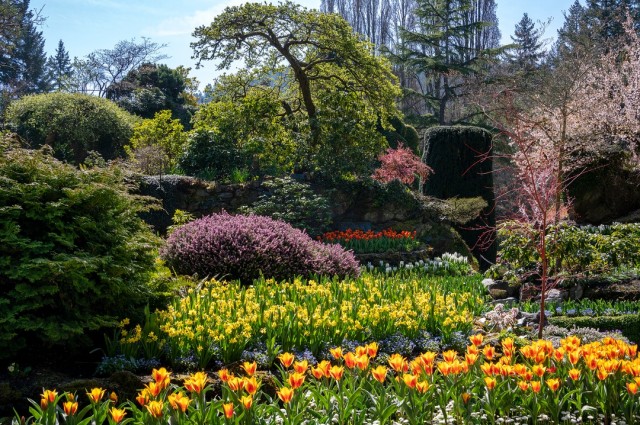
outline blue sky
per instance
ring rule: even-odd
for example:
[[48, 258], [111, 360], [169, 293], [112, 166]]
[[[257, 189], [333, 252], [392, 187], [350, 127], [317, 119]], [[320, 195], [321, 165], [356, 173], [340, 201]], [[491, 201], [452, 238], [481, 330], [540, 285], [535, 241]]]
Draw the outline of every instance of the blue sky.
[[[162, 61], [172, 67], [183, 65], [193, 68], [192, 74], [198, 78], [202, 87], [213, 80], [217, 74], [214, 64], [208, 62], [202, 69], [196, 70], [189, 43], [193, 41], [191, 34], [197, 26], [210, 23], [226, 6], [241, 4], [246, 0], [221, 1], [217, 0], [31, 0], [31, 8], [40, 9], [46, 20], [41, 29], [46, 40], [46, 50], [51, 56], [57, 46], [58, 40], [62, 39], [71, 57], [82, 57], [97, 49], [111, 48], [120, 40], [147, 37], [155, 42], [169, 45], [162, 51], [171, 58]], [[533, 20], [546, 21], [553, 18], [545, 33], [545, 38], [554, 38], [558, 28], [564, 22], [563, 12], [567, 10], [574, 0], [497, 0], [498, 19], [504, 42], [509, 42], [515, 25], [526, 11]], [[321, 0], [299, 0], [305, 7], [318, 8]]]

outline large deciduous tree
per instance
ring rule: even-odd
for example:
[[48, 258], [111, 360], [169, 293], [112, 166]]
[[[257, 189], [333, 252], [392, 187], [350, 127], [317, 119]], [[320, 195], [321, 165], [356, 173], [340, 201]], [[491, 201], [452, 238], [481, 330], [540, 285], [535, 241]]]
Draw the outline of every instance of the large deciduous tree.
[[396, 114], [394, 103], [399, 93], [390, 65], [383, 59], [372, 55], [372, 46], [354, 34], [348, 23], [338, 15], [327, 15], [315, 10], [308, 10], [291, 2], [274, 5], [252, 3], [226, 8], [210, 25], [197, 28], [194, 35], [198, 40], [192, 44], [196, 58], [200, 61], [219, 59], [218, 69], [228, 69], [232, 63], [242, 59], [250, 70], [258, 70], [261, 77], [245, 83], [251, 86], [271, 87], [280, 83], [279, 98], [283, 117], [304, 115], [307, 128], [308, 158], [317, 155], [322, 146], [336, 148], [358, 142], [357, 131], [365, 137], [377, 139], [373, 151], [366, 153], [372, 160], [384, 145], [384, 139], [373, 131], [379, 119], [386, 127], [388, 118]]
[[104, 97], [108, 88], [124, 79], [128, 73], [146, 63], [154, 63], [168, 57], [160, 52], [166, 45], [153, 42], [147, 38], [143, 38], [139, 43], [135, 39], [119, 41], [112, 49], [100, 49], [89, 54], [85, 59], [74, 59], [74, 70], [76, 74], [76, 86], [73, 91], [85, 93], [92, 93]]

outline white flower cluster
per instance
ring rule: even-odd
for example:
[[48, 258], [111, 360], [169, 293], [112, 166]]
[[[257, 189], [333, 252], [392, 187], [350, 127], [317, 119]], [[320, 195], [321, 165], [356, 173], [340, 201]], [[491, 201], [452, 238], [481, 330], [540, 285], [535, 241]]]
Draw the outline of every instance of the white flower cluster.
[[[402, 260], [397, 266], [393, 266], [381, 260], [378, 267], [387, 274], [404, 270], [423, 270], [430, 273], [449, 270], [451, 267], [458, 266], [467, 266], [469, 263], [468, 258], [458, 253], [444, 253], [441, 257], [437, 257], [426, 261], [422, 260], [406, 263]], [[370, 262], [366, 266], [368, 270], [373, 271], [376, 267]]]

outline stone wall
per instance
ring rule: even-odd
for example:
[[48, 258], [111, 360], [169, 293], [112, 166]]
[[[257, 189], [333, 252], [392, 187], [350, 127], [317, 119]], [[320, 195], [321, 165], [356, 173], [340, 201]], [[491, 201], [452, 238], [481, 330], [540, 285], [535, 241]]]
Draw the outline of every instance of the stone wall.
[[[469, 250], [456, 231], [441, 219], [448, 207], [443, 201], [416, 195], [400, 184], [381, 185], [376, 183], [348, 182], [338, 188], [334, 187], [330, 188], [320, 183], [312, 182], [313, 190], [327, 197], [331, 203], [334, 229], [358, 228], [378, 230], [393, 228], [397, 230], [416, 230], [420, 239], [433, 247], [436, 255], [446, 252], [459, 252], [469, 256]], [[171, 219], [177, 208], [199, 217], [224, 210], [233, 214], [241, 205], [250, 205], [267, 191], [258, 181], [244, 184], [222, 185], [189, 177], [168, 175], [143, 177], [140, 183], [140, 194], [156, 197], [162, 202], [162, 209], [146, 213], [143, 217], [158, 233], [163, 234], [172, 223]]]

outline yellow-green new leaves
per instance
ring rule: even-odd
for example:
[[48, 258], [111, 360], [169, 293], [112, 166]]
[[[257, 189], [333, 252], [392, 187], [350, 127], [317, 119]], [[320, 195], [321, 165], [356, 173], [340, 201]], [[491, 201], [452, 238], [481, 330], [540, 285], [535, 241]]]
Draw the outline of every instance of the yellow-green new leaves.
[[[297, 165], [303, 164], [303, 168], [317, 168], [342, 172], [346, 162], [357, 168], [371, 160], [384, 148], [385, 141], [376, 130], [379, 121], [385, 128], [389, 117], [397, 113], [394, 102], [400, 91], [389, 64], [385, 59], [373, 55], [373, 46], [358, 37], [345, 20], [336, 15], [327, 15], [314, 10], [309, 10], [290, 2], [273, 5], [250, 3], [225, 9], [209, 26], [197, 28], [193, 35], [199, 40], [192, 44], [196, 58], [200, 60], [219, 60], [219, 69], [226, 69], [241, 58], [254, 78], [247, 80], [243, 90], [235, 91], [235, 101], [251, 92], [251, 88], [260, 87], [274, 94], [280, 109], [268, 118], [278, 117], [290, 121], [285, 124], [298, 148]], [[223, 88], [229, 90], [227, 81]]]

